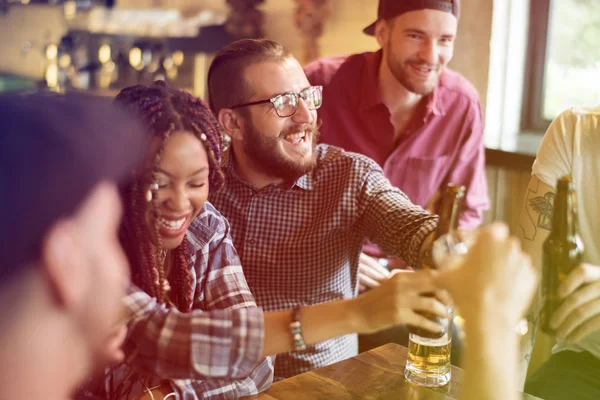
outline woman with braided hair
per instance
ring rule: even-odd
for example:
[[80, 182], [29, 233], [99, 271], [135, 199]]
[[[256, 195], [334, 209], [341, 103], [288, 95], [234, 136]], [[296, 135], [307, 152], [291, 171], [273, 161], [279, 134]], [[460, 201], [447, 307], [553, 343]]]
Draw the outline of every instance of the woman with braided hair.
[[116, 102], [125, 106], [143, 118], [149, 127], [153, 139], [146, 170], [140, 172], [133, 184], [123, 190], [123, 196], [126, 207], [125, 219], [121, 233], [121, 241], [126, 251], [132, 268], [133, 282], [162, 303], [169, 302], [185, 313], [193, 308], [191, 273], [186, 257], [188, 242], [184, 239], [190, 226], [203, 209], [210, 190], [217, 190], [223, 185], [223, 176], [220, 168], [221, 154], [221, 137], [211, 113], [203, 103], [186, 92], [168, 88], [163, 81], [158, 81], [151, 87], [139, 85], [124, 89], [116, 98]]
[[[146, 123], [149, 141], [145, 167], [135, 172], [133, 182], [121, 190], [124, 209], [124, 218], [120, 232], [120, 239], [131, 267], [132, 282], [135, 286], [126, 300], [130, 317], [129, 336], [124, 347], [128, 361], [111, 369], [100, 391], [94, 389], [97, 395], [106, 398], [135, 398], [145, 390], [169, 380], [168, 386], [186, 399], [205, 398], [228, 398], [254, 394], [267, 388], [272, 380], [272, 361], [266, 360], [259, 364], [260, 348], [248, 349], [251, 354], [220, 352], [220, 343], [202, 339], [192, 343], [180, 343], [179, 334], [192, 333], [190, 323], [203, 323], [202, 318], [175, 320], [177, 315], [190, 315], [191, 310], [207, 311], [218, 310], [226, 317], [229, 310], [257, 308], [248, 288], [230, 238], [228, 224], [206, 199], [210, 191], [219, 189], [223, 183], [221, 168], [221, 138], [216, 120], [203, 102], [187, 93], [167, 86], [163, 81], [148, 86], [138, 85], [121, 90], [115, 102], [129, 109]], [[251, 357], [253, 369], [244, 368], [245, 357]], [[206, 378], [239, 378], [231, 381], [206, 380]], [[200, 344], [207, 352], [193, 356]], [[202, 365], [210, 365], [211, 369], [203, 369]], [[215, 328], [206, 326], [206, 333]], [[172, 378], [197, 378], [177, 380]]]

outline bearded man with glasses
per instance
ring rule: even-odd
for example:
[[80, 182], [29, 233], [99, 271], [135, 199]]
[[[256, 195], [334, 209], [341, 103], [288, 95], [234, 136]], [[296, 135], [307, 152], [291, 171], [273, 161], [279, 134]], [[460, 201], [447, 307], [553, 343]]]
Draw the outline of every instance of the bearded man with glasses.
[[[231, 139], [231, 146], [224, 156], [225, 185], [222, 190], [211, 195], [210, 200], [230, 222], [234, 244], [239, 254], [248, 284], [259, 306], [268, 311], [295, 308], [290, 325], [296, 351], [276, 355], [275, 378], [285, 378], [357, 355], [357, 335], [347, 335], [305, 347], [302, 338], [302, 306], [355, 297], [359, 290], [358, 265], [363, 241], [367, 238], [411, 265], [419, 266], [423, 262], [437, 225], [438, 217], [413, 204], [403, 192], [392, 186], [377, 163], [367, 157], [327, 145], [317, 145], [319, 130], [317, 110], [322, 104], [322, 87], [310, 85], [299, 62], [278, 43], [268, 40], [245, 39], [226, 46], [216, 56], [209, 70], [208, 81], [210, 103], [224, 131]], [[424, 320], [415, 310], [431, 311], [443, 306], [437, 301], [412, 289], [406, 291], [405, 323], [424, 327]], [[411, 280], [422, 279], [422, 275], [406, 273], [407, 287], [417, 287]]]

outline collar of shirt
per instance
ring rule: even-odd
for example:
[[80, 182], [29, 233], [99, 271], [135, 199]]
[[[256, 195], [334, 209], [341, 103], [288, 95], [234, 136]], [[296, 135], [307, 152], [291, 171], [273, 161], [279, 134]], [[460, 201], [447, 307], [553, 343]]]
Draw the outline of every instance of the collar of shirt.
[[[361, 94], [359, 102], [359, 108], [366, 109], [380, 105], [385, 106], [381, 94], [378, 77], [380, 67], [382, 60], [382, 50], [365, 55], [367, 60], [364, 72], [361, 78]], [[441, 75], [438, 84], [431, 94], [427, 95], [425, 99], [425, 112], [423, 118], [424, 122], [430, 114], [441, 116], [445, 115], [445, 109], [439, 91], [439, 86], [442, 78]]]
[[[222, 160], [223, 171], [226, 176], [230, 176], [237, 181], [255, 191], [259, 191], [253, 184], [240, 177], [234, 166], [235, 158], [231, 147], [224, 152]], [[305, 190], [313, 190], [315, 183], [315, 169], [302, 176], [294, 182], [285, 182], [279, 185], [270, 185], [266, 188], [277, 188], [288, 191], [297, 188]]]

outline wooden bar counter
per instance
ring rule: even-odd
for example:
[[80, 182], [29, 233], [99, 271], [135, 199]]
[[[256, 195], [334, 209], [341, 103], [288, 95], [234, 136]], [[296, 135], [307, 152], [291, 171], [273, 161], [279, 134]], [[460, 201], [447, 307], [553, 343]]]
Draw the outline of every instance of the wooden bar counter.
[[[247, 400], [374, 400], [391, 399], [396, 400], [438, 400], [458, 399], [464, 374], [460, 368], [452, 367], [452, 379], [448, 385], [438, 388], [430, 388], [420, 387], [409, 383], [404, 377], [404, 371], [408, 352], [407, 348], [396, 344], [390, 343], [341, 362], [274, 383], [268, 391], [259, 395], [243, 398]], [[523, 400], [533, 400], [538, 398], [528, 395], [524, 395]]]

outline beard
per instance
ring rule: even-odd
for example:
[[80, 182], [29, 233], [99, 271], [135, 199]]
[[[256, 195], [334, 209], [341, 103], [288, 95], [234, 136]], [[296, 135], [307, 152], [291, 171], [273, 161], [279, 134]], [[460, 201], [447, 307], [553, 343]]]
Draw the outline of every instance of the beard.
[[[244, 152], [255, 168], [262, 173], [275, 178], [279, 178], [288, 182], [292, 182], [314, 169], [316, 165], [316, 159], [315, 150], [320, 134], [320, 123], [316, 124], [300, 124], [292, 127], [281, 132], [277, 138], [266, 137], [259, 132], [253, 124], [249, 124], [249, 129], [245, 134], [246, 138], [244, 141]], [[297, 161], [290, 158], [282, 152], [279, 146], [280, 142], [283, 141], [285, 136], [297, 132], [306, 132], [306, 140], [310, 136], [312, 140], [311, 147], [311, 155], [306, 159]]]
[[[429, 64], [428, 62], [417, 59], [411, 59], [404, 61], [394, 58], [391, 47], [388, 42], [386, 62], [388, 67], [395, 79], [409, 91], [423, 96], [431, 93], [438, 84], [440, 75], [442, 70], [442, 65], [438, 64]], [[415, 78], [411, 76], [411, 65], [431, 68], [436, 75], [426, 82]]]

